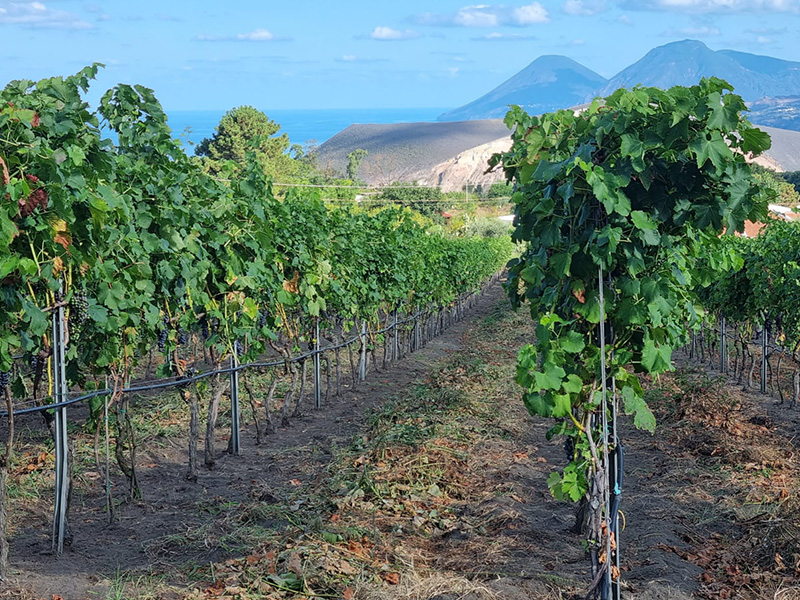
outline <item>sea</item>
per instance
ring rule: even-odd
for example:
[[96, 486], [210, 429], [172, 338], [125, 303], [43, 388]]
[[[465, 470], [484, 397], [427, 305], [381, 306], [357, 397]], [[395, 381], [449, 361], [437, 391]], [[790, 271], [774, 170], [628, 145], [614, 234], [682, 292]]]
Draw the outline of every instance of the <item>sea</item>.
[[[426, 122], [435, 121], [438, 116], [450, 108], [394, 108], [385, 109], [261, 109], [269, 118], [281, 126], [279, 133], [287, 132], [292, 144], [299, 144], [306, 149], [310, 144], [319, 145], [352, 124], [384, 124]], [[171, 110], [167, 112], [169, 125], [172, 129], [173, 136], [181, 140], [189, 153], [193, 153], [192, 147], [214, 134], [215, 128], [226, 111], [222, 110], [214, 111]]]

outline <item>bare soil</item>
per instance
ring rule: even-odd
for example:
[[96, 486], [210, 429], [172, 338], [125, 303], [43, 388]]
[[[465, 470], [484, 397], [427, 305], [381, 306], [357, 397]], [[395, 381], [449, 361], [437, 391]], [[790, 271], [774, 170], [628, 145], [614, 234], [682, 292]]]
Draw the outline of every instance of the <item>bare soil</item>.
[[[498, 285], [489, 290], [466, 316], [423, 349], [368, 377], [315, 412], [306, 402], [303, 415], [256, 447], [252, 425], [244, 427], [242, 456], [223, 454], [228, 439], [219, 435], [220, 458], [214, 470], [202, 470], [198, 483], [185, 481], [186, 435], [148, 435], [137, 456], [144, 499], [118, 504], [114, 524], [107, 525], [102, 479], [79, 471], [72, 506], [73, 543], [58, 559], [50, 553], [51, 497], [47, 469], [34, 470], [44, 488], [38, 496], [20, 494], [14, 502], [11, 562], [15, 577], [0, 589], [0, 597], [30, 600], [121, 598], [225, 598], [231, 600], [323, 597], [446, 600], [585, 598], [590, 566], [579, 535], [572, 532], [576, 507], [552, 498], [546, 484], [548, 474], [566, 463], [561, 441], [544, 438], [552, 423], [527, 415], [513, 380], [516, 351], [533, 337], [529, 316], [511, 314]], [[757, 394], [744, 393], [723, 381], [707, 388], [689, 385], [703, 374], [684, 362], [685, 379], [669, 376], [649, 385], [660, 428], [655, 436], [624, 424], [625, 476], [622, 507], [627, 525], [622, 535], [624, 598], [648, 600], [724, 598], [792, 600], [800, 597], [800, 538], [797, 514], [784, 511], [798, 498], [798, 415]], [[302, 573], [313, 567], [328, 574], [331, 593], [291, 592], [274, 587], [280, 573]], [[431, 405], [424, 419], [401, 411], [410, 397]], [[30, 449], [47, 437], [37, 421], [30, 419], [26, 436]], [[679, 410], [690, 386], [700, 408], [684, 415]], [[115, 498], [125, 496], [124, 478], [115, 473]]]

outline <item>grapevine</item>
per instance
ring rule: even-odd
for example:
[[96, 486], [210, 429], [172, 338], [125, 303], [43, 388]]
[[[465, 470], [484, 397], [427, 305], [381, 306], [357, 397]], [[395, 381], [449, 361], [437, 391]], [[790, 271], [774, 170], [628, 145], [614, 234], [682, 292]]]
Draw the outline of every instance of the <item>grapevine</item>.
[[[608, 455], [600, 442], [608, 434], [602, 424], [611, 419], [617, 395], [636, 426], [653, 431], [656, 421], [644, 400], [638, 372], [656, 375], [671, 368], [672, 350], [686, 343], [688, 327], [698, 325], [702, 309], [693, 292], [696, 286], [706, 285], [731, 266], [730, 257], [719, 250], [721, 231], [741, 231], [746, 219], [759, 220], [765, 217], [767, 200], [752, 177], [744, 155], [757, 154], [769, 147], [769, 135], [753, 127], [742, 115], [746, 107], [727, 82], [712, 78], [692, 87], [622, 89], [578, 114], [566, 110], [533, 118], [514, 106], [505, 121], [514, 131], [511, 151], [493, 157], [491, 165], [501, 165], [517, 189], [512, 198], [516, 205], [514, 240], [527, 244], [522, 256], [509, 262], [508, 292], [515, 307], [528, 302], [536, 328], [536, 342], [520, 349], [516, 380], [524, 389], [523, 401], [531, 414], [559, 419], [547, 435], [567, 435], [570, 461], [561, 473], [552, 473], [547, 483], [555, 497], [589, 504], [587, 540], [592, 561], [593, 593], [605, 597], [620, 578], [606, 549], [616, 544], [610, 537], [616, 518], [608, 484], [609, 456], [617, 451], [617, 439], [608, 440]], [[711, 254], [713, 261], [698, 260]]]

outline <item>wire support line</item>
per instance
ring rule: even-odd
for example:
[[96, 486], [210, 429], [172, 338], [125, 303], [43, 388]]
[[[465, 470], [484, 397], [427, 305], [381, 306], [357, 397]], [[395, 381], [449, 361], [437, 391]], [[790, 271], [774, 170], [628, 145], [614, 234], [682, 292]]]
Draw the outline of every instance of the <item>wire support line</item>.
[[[147, 382], [135, 386], [123, 388], [120, 393], [125, 394], [152, 391], [188, 385], [213, 376], [237, 373], [248, 369], [271, 368], [284, 366], [288, 364], [297, 363], [319, 355], [347, 347], [362, 340], [361, 333], [338, 344], [330, 345], [295, 356], [288, 359], [280, 359], [264, 362], [255, 362], [239, 364], [235, 366], [203, 372], [191, 377], [181, 378], [175, 377], [153, 383]], [[14, 416], [42, 412], [66, 407], [99, 397], [112, 395], [114, 390], [105, 388], [54, 403], [29, 407], [13, 411]], [[421, 310], [403, 319], [392, 323], [387, 327], [374, 331], [373, 336], [395, 330], [400, 326], [414, 321], [423, 315], [430, 314], [453, 308], [458, 303], [479, 292], [474, 290], [460, 295], [457, 299], [446, 305], [440, 305], [434, 310], [427, 309]], [[53, 394], [39, 398], [24, 400], [21, 404], [26, 404], [54, 398]], [[492, 276], [486, 285], [480, 289], [484, 290], [495, 281]], [[0, 418], [8, 416], [8, 411], [0, 411]]]

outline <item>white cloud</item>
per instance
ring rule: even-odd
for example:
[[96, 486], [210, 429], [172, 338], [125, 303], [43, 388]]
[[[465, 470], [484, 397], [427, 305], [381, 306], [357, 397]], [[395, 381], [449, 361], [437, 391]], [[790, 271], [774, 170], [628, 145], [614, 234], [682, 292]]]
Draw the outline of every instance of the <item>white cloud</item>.
[[699, 37], [714, 37], [722, 35], [720, 29], [715, 27], [703, 26], [697, 27], [689, 27], [669, 30], [666, 34], [670, 37], [684, 36]]
[[236, 35], [236, 39], [240, 40], [253, 41], [271, 41], [275, 40], [274, 34], [268, 30], [264, 29], [256, 29], [255, 31], [247, 33], [241, 33]]
[[502, 26], [526, 26], [549, 22], [549, 15], [547, 9], [539, 2], [533, 2], [526, 5], [516, 7], [505, 5], [493, 5], [485, 4], [464, 6], [454, 13], [426, 13], [414, 16], [413, 21], [420, 25], [439, 26], [448, 26], [482, 28], [492, 28]]
[[605, 0], [599, 0], [592, 1], [580, 0], [566, 0], [563, 6], [563, 11], [568, 14], [578, 16], [590, 16], [596, 14], [605, 10]]
[[630, 26], [634, 25], [631, 19], [628, 15], [624, 14], [621, 14], [617, 19], [618, 22], [625, 25]]
[[487, 5], [480, 5], [464, 7], [456, 13], [454, 20], [454, 24], [466, 27], [496, 27], [498, 24], [498, 15], [491, 11], [491, 7]]
[[398, 30], [388, 27], [378, 26], [374, 28], [369, 37], [374, 40], [385, 41], [400, 41], [413, 39], [419, 37], [418, 33], [412, 30]]
[[347, 62], [353, 62], [357, 60], [357, 56], [349, 54], [347, 55], [343, 55], [341, 59], [342, 61]]
[[547, 11], [539, 2], [535, 2], [528, 5], [515, 9], [512, 14], [515, 21], [518, 25], [524, 26], [539, 23], [545, 23], [549, 21], [549, 16]]
[[769, 44], [773, 42], [772, 38], [765, 36], [758, 35], [756, 39], [757, 43], [762, 44]]
[[285, 41], [291, 39], [285, 37], [277, 36], [267, 29], [259, 28], [253, 31], [244, 33], [239, 33], [234, 35], [222, 36], [200, 34], [196, 36], [195, 40], [199, 41], [218, 42], [231, 41], [262, 42]]
[[698, 13], [753, 12], [777, 12], [800, 13], [800, 3], [796, 0], [622, 0], [621, 7], [632, 10], [655, 10], [675, 12]]
[[3, 2], [0, 8], [0, 25], [21, 25], [36, 28], [82, 29], [92, 29], [93, 25], [74, 14], [61, 10], [51, 10], [42, 2], [34, 1], [32, 2]]
[[538, 38], [529, 35], [510, 33], [492, 32], [479, 37], [471, 38], [474, 41], [517, 41], [534, 40]]

